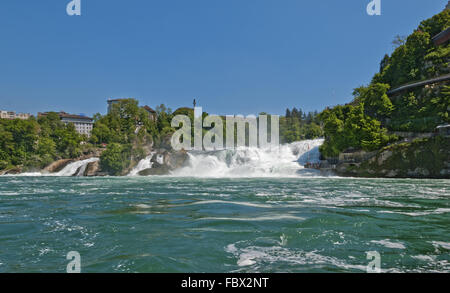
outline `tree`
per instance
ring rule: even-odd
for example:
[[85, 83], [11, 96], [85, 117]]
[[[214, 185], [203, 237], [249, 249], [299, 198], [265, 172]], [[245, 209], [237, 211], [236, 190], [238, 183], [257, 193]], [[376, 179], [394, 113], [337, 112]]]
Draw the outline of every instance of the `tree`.
[[286, 112], [285, 117], [287, 118], [291, 118], [291, 114], [290, 109], [286, 109]]
[[399, 47], [405, 44], [406, 42], [406, 37], [404, 36], [396, 35], [393, 40], [392, 43], [393, 44], [395, 48]]
[[108, 172], [113, 175], [119, 175], [129, 163], [129, 153], [127, 149], [122, 145], [115, 143], [111, 143], [113, 144], [108, 145], [107, 149], [102, 153], [100, 160], [100, 165], [102, 170]]
[[353, 93], [356, 101], [360, 103], [364, 103], [365, 105], [364, 109], [366, 114], [372, 117], [377, 118], [383, 118], [387, 117], [391, 114], [394, 109], [394, 107], [391, 101], [387, 95], [387, 91], [388, 91], [390, 87], [388, 84], [377, 83], [371, 84], [367, 87], [356, 88]]
[[381, 62], [380, 63], [380, 73], [379, 71], [380, 75], [388, 65], [390, 59], [388, 54], [385, 54], [385, 55]]
[[292, 118], [297, 118], [299, 117], [299, 113], [297, 109], [297, 108], [294, 107], [292, 110], [291, 114]]

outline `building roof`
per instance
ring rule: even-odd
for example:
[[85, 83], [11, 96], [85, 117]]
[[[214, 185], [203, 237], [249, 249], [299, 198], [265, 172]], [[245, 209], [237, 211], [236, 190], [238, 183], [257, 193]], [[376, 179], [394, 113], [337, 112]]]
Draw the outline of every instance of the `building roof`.
[[441, 45], [450, 40], [450, 27], [433, 37], [432, 40], [436, 46], [437, 46]]
[[107, 102], [109, 103], [114, 102], [118, 102], [128, 100], [125, 98], [120, 98], [116, 99], [108, 99]]
[[[74, 119], [89, 120], [93, 121], [93, 118], [85, 116], [73, 114], [70, 114], [63, 111], [59, 111], [61, 112], [57, 113], [61, 119], [64, 118]], [[43, 113], [38, 113], [38, 116], [46, 116], [51, 112], [45, 112]]]
[[434, 78], [418, 82], [410, 83], [388, 91], [386, 95], [391, 96], [400, 92], [414, 88], [431, 84], [437, 83], [450, 81], [450, 74], [447, 74]]
[[156, 113], [156, 111], [150, 107], [146, 105], [141, 108], [143, 108], [149, 112], [152, 113]]

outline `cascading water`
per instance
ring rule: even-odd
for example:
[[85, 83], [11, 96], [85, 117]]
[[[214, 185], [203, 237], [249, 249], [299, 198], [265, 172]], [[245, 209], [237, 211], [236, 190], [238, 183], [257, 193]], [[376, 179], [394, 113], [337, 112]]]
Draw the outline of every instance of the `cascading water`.
[[131, 171], [128, 175], [129, 176], [136, 176], [140, 172], [147, 169], [152, 168], [153, 162], [151, 161], [152, 159], [155, 154], [153, 151], [151, 154], [144, 159], [139, 162]]
[[172, 172], [171, 176], [192, 177], [282, 177], [315, 176], [319, 175], [318, 171], [304, 168], [305, 163], [318, 163], [320, 159], [319, 146], [323, 144], [324, 139], [315, 139], [296, 142], [290, 144], [282, 145], [277, 149], [243, 148], [235, 150], [225, 150], [210, 152], [190, 152], [188, 166], [179, 169]]
[[159, 155], [158, 154], [156, 159], [159, 165], [160, 163], [161, 165], [164, 164], [164, 156], [160, 154]]
[[33, 177], [40, 176], [83, 176], [84, 172], [86, 169], [88, 164], [94, 162], [99, 161], [99, 158], [89, 158], [91, 159], [82, 160], [73, 162], [64, 167], [61, 171], [54, 173], [29, 172], [18, 174], [13, 176]]
[[[99, 158], [91, 158], [86, 160], [78, 161], [69, 164], [60, 171], [51, 175], [56, 176], [73, 176], [80, 168], [80, 172], [78, 172], [77, 176], [81, 176], [88, 164], [94, 162], [99, 161]], [[83, 170], [82, 172], [81, 174], [81, 170]]]

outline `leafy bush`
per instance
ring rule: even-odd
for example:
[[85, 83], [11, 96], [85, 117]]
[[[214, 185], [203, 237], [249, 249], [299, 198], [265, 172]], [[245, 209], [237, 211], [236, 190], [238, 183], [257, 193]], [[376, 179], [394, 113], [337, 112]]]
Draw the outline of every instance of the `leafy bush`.
[[102, 170], [107, 172], [113, 175], [120, 175], [123, 170], [129, 165], [130, 155], [129, 151], [129, 147], [121, 145], [117, 143], [113, 143], [108, 145], [107, 149], [102, 153], [100, 160], [100, 165]]

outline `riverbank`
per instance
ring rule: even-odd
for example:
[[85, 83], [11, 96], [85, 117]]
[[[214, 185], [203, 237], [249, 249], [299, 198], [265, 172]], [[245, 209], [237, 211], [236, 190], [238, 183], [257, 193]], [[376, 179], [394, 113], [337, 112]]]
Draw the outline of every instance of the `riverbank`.
[[[398, 142], [374, 152], [354, 151], [340, 154], [339, 158], [321, 162], [319, 148], [324, 139], [308, 140], [282, 145], [278, 151], [253, 148], [234, 150], [226, 150], [211, 152], [195, 152], [175, 151], [164, 148], [154, 149], [148, 146], [145, 153], [141, 155], [142, 159], [131, 158], [128, 165], [119, 176], [159, 176], [170, 175], [184, 177], [284, 177], [339, 176], [344, 177], [395, 178], [450, 179], [450, 137], [435, 137], [420, 138], [405, 142]], [[64, 159], [56, 161], [43, 169], [24, 173], [20, 172], [20, 168], [14, 168], [0, 175], [18, 175], [81, 176], [90, 177], [117, 176], [102, 169], [101, 159], [104, 149], [99, 149], [76, 159]]]
[[341, 176], [351, 177], [384, 178], [419, 178], [442, 179], [450, 179], [450, 137], [435, 136], [433, 137], [416, 139], [409, 142], [399, 142], [385, 147], [378, 151], [370, 152], [356, 152], [342, 153], [339, 158], [333, 162], [322, 165], [319, 169], [323, 171], [332, 171]]

